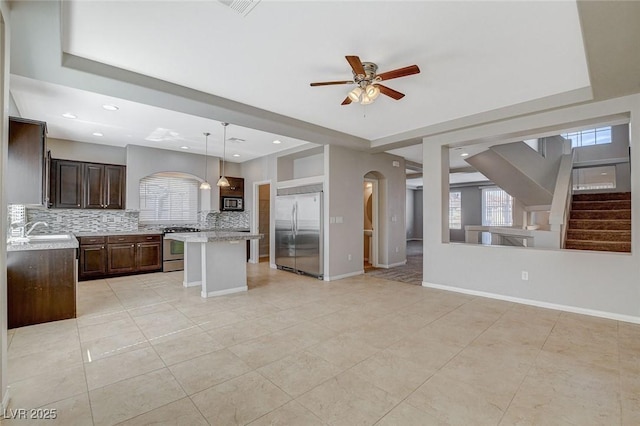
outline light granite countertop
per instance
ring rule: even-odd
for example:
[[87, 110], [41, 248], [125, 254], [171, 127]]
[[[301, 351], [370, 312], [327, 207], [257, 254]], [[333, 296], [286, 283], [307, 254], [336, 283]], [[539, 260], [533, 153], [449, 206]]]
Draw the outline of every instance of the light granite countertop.
[[78, 239], [72, 234], [63, 234], [69, 236], [69, 239], [53, 240], [34, 240], [26, 242], [7, 242], [7, 252], [35, 250], [44, 250], [67, 249], [74, 249], [79, 247]]
[[163, 235], [162, 231], [156, 230], [136, 230], [132, 231], [111, 231], [89, 232], [76, 232], [73, 234], [77, 237], [83, 237], [106, 236], [129, 235]]
[[202, 243], [211, 242], [234, 241], [242, 240], [259, 239], [263, 238], [263, 234], [253, 234], [245, 232], [221, 231], [211, 231], [207, 232], [177, 233], [166, 234], [164, 239], [172, 239], [189, 243]]

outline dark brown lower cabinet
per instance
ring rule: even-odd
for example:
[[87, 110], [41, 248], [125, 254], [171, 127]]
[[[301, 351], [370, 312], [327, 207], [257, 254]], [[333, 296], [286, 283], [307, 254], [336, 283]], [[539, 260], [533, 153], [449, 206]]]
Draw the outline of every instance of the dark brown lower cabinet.
[[108, 274], [132, 273], [136, 271], [135, 243], [125, 243], [123, 244], [108, 244], [108, 266], [107, 270]]
[[132, 274], [144, 272], [154, 272], [162, 270], [162, 235], [139, 235], [124, 235], [89, 237], [80, 237], [80, 254], [79, 277], [80, 281], [111, 276]]
[[136, 248], [137, 260], [137, 266], [139, 271], [155, 271], [162, 267], [162, 242], [149, 242], [145, 241], [137, 244]]
[[76, 317], [76, 249], [58, 249], [54, 250], [31, 250], [7, 252], [7, 290], [8, 328], [13, 328]]

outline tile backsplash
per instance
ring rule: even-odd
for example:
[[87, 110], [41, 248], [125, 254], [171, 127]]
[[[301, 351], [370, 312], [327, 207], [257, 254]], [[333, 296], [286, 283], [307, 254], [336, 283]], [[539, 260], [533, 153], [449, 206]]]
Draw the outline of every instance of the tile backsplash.
[[40, 221], [46, 222], [49, 226], [38, 228], [37, 233], [86, 232], [119, 232], [134, 231], [138, 230], [138, 222], [139, 212], [127, 210], [100, 210], [78, 209], [53, 209], [27, 208], [27, 221], [31, 222]]
[[[106, 210], [25, 208], [19, 205], [9, 205], [9, 221], [14, 222], [33, 222], [40, 221], [45, 222], [50, 226], [36, 228], [33, 234], [47, 234], [73, 232], [122, 232], [143, 230], [159, 230], [167, 226], [190, 226], [205, 229], [250, 229], [250, 212], [226, 212], [202, 211], [198, 213], [198, 222], [189, 224], [182, 223], [176, 224], [147, 224], [139, 223], [139, 210]], [[26, 212], [26, 220], [23, 213], [19, 218], [19, 212]]]

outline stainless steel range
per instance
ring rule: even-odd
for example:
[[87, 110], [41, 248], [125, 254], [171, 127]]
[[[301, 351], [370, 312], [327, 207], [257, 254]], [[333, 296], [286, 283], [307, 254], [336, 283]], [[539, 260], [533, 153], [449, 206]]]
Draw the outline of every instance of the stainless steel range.
[[[163, 272], [184, 270], [184, 242], [170, 239], [163, 239]], [[163, 235], [170, 233], [199, 232], [201, 229], [190, 227], [167, 227], [163, 229]]]

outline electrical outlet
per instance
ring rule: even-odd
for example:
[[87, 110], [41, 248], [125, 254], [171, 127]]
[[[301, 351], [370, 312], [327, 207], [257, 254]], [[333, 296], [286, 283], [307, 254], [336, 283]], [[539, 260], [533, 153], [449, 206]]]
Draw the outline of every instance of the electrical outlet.
[[527, 281], [529, 280], [528, 271], [523, 271], [525, 270], [521, 271], [521, 278], [523, 281]]
[[352, 259], [352, 255], [350, 254], [348, 254], [348, 261], [351, 261]]
[[395, 247], [395, 252], [398, 253], [399, 251], [399, 247]]

